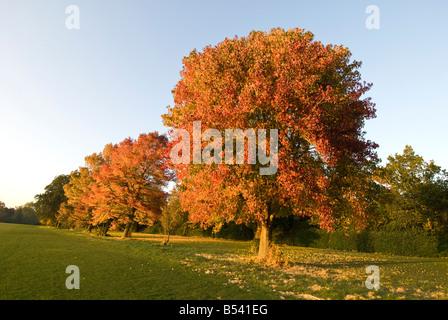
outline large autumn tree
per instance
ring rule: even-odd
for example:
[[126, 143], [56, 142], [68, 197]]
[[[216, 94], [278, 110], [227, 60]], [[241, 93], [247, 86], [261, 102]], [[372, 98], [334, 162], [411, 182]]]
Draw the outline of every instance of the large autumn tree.
[[[204, 225], [233, 220], [239, 223], [256, 222], [261, 228], [259, 258], [264, 259], [269, 254], [273, 218], [283, 213], [313, 217], [323, 228], [331, 229], [337, 224], [362, 226], [365, 222], [369, 205], [368, 195], [370, 170], [376, 159], [376, 144], [365, 139], [362, 130], [365, 120], [375, 117], [374, 104], [367, 98], [362, 97], [372, 86], [361, 81], [359, 70], [361, 63], [350, 59], [352, 53], [343, 46], [325, 45], [313, 39], [313, 34], [299, 29], [288, 30], [274, 29], [269, 32], [251, 32], [248, 37], [226, 39], [214, 47], [208, 46], [201, 52], [193, 51], [184, 59], [180, 80], [173, 91], [175, 104], [163, 117], [165, 125], [175, 129], [186, 129], [193, 138], [193, 121], [200, 121], [202, 133], [211, 127], [224, 133], [226, 129], [255, 129], [278, 130], [278, 170], [272, 175], [260, 175], [260, 169], [263, 165], [259, 156], [255, 163], [249, 161], [247, 145], [244, 164], [235, 165], [224, 163], [179, 163], [174, 165], [180, 184], [182, 209], [190, 211], [190, 220], [201, 221]], [[176, 131], [172, 130], [172, 144], [176, 142]], [[201, 147], [209, 146], [206, 140]]]
[[139, 135], [138, 139], [127, 138], [118, 144], [107, 144], [101, 154], [96, 154], [85, 158], [92, 170], [92, 176], [95, 182], [92, 186], [92, 191], [89, 203], [95, 207], [93, 211], [93, 219], [95, 223], [101, 223], [107, 220], [112, 220], [117, 224], [125, 226], [123, 236], [129, 238], [132, 224], [137, 222], [146, 225], [150, 224], [160, 217], [162, 207], [165, 203], [167, 195], [165, 188], [172, 177], [171, 171], [166, 165], [166, 145], [168, 140], [165, 135], [159, 135], [157, 132]]

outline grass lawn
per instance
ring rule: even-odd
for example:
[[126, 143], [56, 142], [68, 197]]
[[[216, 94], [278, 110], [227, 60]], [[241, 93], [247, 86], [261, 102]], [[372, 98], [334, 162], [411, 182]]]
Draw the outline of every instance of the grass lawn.
[[[296, 247], [282, 247], [285, 257], [291, 262], [290, 266], [281, 269], [262, 266], [251, 260], [251, 242], [232, 241], [200, 238], [173, 237], [169, 246], [162, 246], [159, 235], [133, 234], [132, 240], [121, 240], [119, 233], [112, 233], [111, 237], [98, 237], [78, 231], [60, 230], [46, 227], [0, 223], [0, 299], [224, 299], [385, 299], [448, 299], [448, 260], [443, 258], [430, 258], [408, 257]], [[370, 290], [365, 287], [365, 281], [369, 275], [365, 273], [367, 265], [377, 265], [380, 271], [380, 290]], [[65, 272], [67, 265], [77, 265], [80, 271], [80, 289], [68, 290], [64, 284], [68, 276]]]

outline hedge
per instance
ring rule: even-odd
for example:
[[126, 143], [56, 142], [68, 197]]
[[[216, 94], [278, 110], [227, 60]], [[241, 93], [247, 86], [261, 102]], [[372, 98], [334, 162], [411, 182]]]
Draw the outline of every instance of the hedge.
[[423, 231], [411, 230], [390, 230], [366, 231], [359, 233], [347, 233], [340, 231], [329, 232], [315, 228], [311, 227], [307, 228], [293, 228], [286, 232], [274, 232], [274, 240], [278, 243], [284, 243], [292, 245], [310, 247], [365, 252], [371, 252], [386, 253], [407, 256], [420, 256], [425, 257], [448, 256], [448, 236], [444, 235], [429, 233]]

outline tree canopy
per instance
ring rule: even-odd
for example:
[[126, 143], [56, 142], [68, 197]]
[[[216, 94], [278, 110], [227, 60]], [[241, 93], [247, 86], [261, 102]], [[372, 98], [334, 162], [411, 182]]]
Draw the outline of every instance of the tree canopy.
[[107, 144], [102, 152], [93, 154], [85, 158], [85, 166], [72, 172], [70, 181], [64, 188], [67, 200], [60, 210], [59, 219], [69, 226], [80, 227], [91, 227], [104, 225], [117, 227], [124, 226], [123, 237], [130, 237], [132, 224], [150, 225], [158, 219], [167, 196], [166, 186], [172, 178], [172, 172], [166, 163], [166, 152], [167, 137], [156, 132], [151, 132], [147, 134], [140, 134], [137, 139], [127, 138], [117, 144]]
[[58, 222], [57, 221], [57, 215], [60, 208], [63, 203], [67, 201], [67, 198], [64, 191], [64, 187], [70, 180], [70, 175], [61, 174], [53, 179], [51, 183], [44, 188], [45, 192], [41, 194], [35, 195], [35, 201], [34, 205], [36, 214], [39, 219], [45, 224], [56, 226]]
[[448, 175], [447, 171], [436, 165], [434, 161], [426, 162], [420, 155], [416, 154], [412, 147], [407, 145], [401, 154], [397, 154], [388, 157], [388, 162], [381, 170], [379, 180], [386, 186], [380, 208], [383, 213], [383, 223], [392, 228], [399, 229], [413, 229], [417, 228], [429, 231], [433, 231], [448, 232]]

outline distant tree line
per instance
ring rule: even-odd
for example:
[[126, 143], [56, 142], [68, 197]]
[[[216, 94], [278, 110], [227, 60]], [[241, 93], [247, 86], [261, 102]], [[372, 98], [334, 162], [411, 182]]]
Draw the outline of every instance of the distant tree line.
[[0, 201], [0, 222], [5, 223], [29, 224], [34, 225], [38, 225], [40, 224], [39, 220], [36, 216], [34, 207], [33, 203], [28, 203], [22, 206], [14, 208], [10, 208], [6, 207], [5, 203]]

